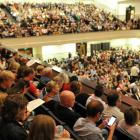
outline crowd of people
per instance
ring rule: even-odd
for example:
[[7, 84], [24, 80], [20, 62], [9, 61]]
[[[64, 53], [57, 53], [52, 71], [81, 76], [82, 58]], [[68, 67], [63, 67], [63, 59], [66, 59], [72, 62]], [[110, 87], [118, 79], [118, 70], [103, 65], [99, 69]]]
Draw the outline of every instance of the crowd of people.
[[63, 59], [58, 61], [57, 59], [52, 59], [52, 60], [47, 63], [49, 63], [53, 65], [56, 65], [61, 68], [74, 74], [78, 75], [79, 80], [87, 79], [92, 81], [96, 81], [103, 85], [107, 88], [110, 89], [115, 89], [121, 92], [122, 94], [136, 98], [139, 100], [140, 98], [138, 97], [133, 97], [138, 95], [136, 94], [139, 93], [139, 76], [140, 72], [139, 67], [139, 52], [135, 52], [127, 50], [110, 50], [108, 51], [95, 51], [92, 56], [83, 56], [79, 57], [79, 56], [71, 58]]
[[[98, 31], [123, 30], [138, 29], [140, 28], [140, 24], [139, 20], [131, 20], [127, 22], [119, 20], [115, 16], [110, 13], [108, 13], [92, 4], [84, 4], [80, 3], [76, 4], [43, 4], [35, 4], [23, 3], [25, 4], [17, 3], [12, 4], [10, 3], [5, 4], [7, 5], [0, 6], [5, 8], [7, 11], [15, 21], [11, 22], [6, 15], [6, 19], [7, 22], [3, 24], [2, 23], [0, 27], [1, 31], [1, 38], [14, 37], [19, 37], [36, 36], [57, 34], [78, 33], [93, 32]], [[3, 14], [2, 18], [5, 17]]]
[[[139, 113], [137, 109], [132, 107], [127, 108], [124, 113], [121, 110], [121, 89], [113, 88], [106, 86], [108, 88], [107, 103], [102, 98], [103, 93], [104, 95], [105, 90], [103, 82], [100, 81], [99, 74], [99, 70], [93, 73], [98, 75], [99, 81], [92, 94], [90, 94], [85, 90], [83, 90], [81, 81], [83, 77], [75, 73], [78, 69], [74, 69], [75, 67], [71, 68], [74, 75], [70, 77], [65, 73], [61, 73], [54, 75], [51, 67], [46, 67], [42, 65], [38, 64], [37, 66], [28, 67], [27, 65], [30, 60], [23, 58], [19, 56], [18, 52], [12, 52], [2, 47], [0, 50], [1, 57], [0, 66], [0, 121], [0, 140], [27, 140], [25, 139], [34, 140], [40, 139], [42, 140], [63, 139], [61, 138], [70, 139], [70, 133], [62, 128], [61, 135], [57, 133], [57, 127], [54, 120], [50, 116], [44, 115], [40, 115], [32, 116], [33, 120], [27, 131], [24, 126], [24, 125], [31, 113], [27, 108], [28, 102], [26, 98], [26, 94], [30, 94], [36, 98], [39, 98], [45, 101], [45, 106], [51, 110], [57, 118], [66, 123], [81, 139], [86, 140], [94, 140], [92, 139], [101, 140], [105, 139], [108, 140], [113, 140], [117, 138], [113, 132], [118, 128], [119, 128], [133, 136], [136, 140], [140, 138], [140, 126], [138, 126], [139, 118]], [[123, 52], [108, 52], [98, 52], [98, 58], [96, 53], [96, 57], [92, 60], [91, 63], [97, 67], [97, 60], [102, 73], [101, 76], [105, 77], [105, 74], [111, 75], [113, 70], [117, 70], [119, 68], [116, 66], [121, 66], [119, 57], [125, 57], [129, 60], [131, 55], [131, 62], [136, 61], [137, 55], [131, 52], [128, 56]], [[129, 74], [120, 70], [119, 72], [115, 72], [117, 80], [124, 80], [124, 72], [129, 78]], [[116, 122], [112, 126], [107, 126], [109, 119], [112, 115], [117, 118]], [[80, 58], [84, 68], [89, 65], [89, 60]], [[132, 82], [138, 80], [139, 76], [131, 75]], [[76, 108], [79, 103], [83, 110], [84, 108], [84, 112], [80, 109]], [[111, 67], [107, 68], [109, 65], [105, 65], [110, 62]], [[133, 67], [132, 63], [129, 68]], [[117, 58], [112, 56], [117, 55]], [[116, 64], [113, 65], [114, 60]], [[110, 69], [110, 72], [107, 71]], [[71, 62], [75, 62], [74, 60]], [[105, 72], [101, 70], [105, 70]]]

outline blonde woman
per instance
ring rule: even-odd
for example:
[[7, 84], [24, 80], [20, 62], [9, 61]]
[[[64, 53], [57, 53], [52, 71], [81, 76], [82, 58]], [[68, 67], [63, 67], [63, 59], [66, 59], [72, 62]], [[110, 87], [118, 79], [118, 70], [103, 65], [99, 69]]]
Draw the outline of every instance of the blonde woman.
[[[30, 128], [28, 140], [54, 140], [55, 138], [56, 132], [59, 132], [56, 130], [56, 126], [55, 122], [50, 116], [46, 115], [38, 115], [34, 117], [32, 124]], [[69, 136], [70, 138], [69, 132], [63, 129], [63, 131], [59, 138], [57, 138], [57, 140], [61, 139], [62, 140], [62, 138], [68, 138], [65, 140], [68, 140]]]

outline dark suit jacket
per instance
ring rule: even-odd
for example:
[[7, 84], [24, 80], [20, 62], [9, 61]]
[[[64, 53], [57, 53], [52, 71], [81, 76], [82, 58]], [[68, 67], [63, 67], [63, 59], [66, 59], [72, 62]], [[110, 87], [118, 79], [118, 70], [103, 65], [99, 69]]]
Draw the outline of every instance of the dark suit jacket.
[[72, 110], [69, 109], [59, 104], [56, 104], [54, 110], [54, 114], [62, 121], [66, 123], [69, 127], [73, 128], [73, 126], [77, 120], [77, 119], [81, 117], [80, 115]]
[[26, 140], [27, 138], [27, 134], [24, 128], [19, 123], [15, 121], [11, 122], [6, 122], [1, 119], [0, 122], [0, 140]]

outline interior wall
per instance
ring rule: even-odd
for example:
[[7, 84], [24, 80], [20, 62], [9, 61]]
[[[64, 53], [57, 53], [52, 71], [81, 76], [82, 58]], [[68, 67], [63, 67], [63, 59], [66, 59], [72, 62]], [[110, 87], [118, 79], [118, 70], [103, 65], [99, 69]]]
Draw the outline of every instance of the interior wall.
[[[53, 58], [57, 58], [59, 61], [61, 58], [65, 58], [65, 60], [68, 56], [69, 51], [72, 55], [72, 57], [76, 56], [77, 55], [76, 50], [76, 45], [75, 43], [71, 43], [71, 44], [54, 45], [43, 46], [41, 49], [42, 49], [42, 56], [43, 60], [47, 60]], [[123, 49], [127, 49], [135, 51], [140, 51], [140, 39], [136, 38], [133, 38], [129, 39], [119, 39], [109, 40], [97, 41], [93, 41], [87, 42], [87, 56], [90, 56], [91, 52], [90, 48], [91, 44], [95, 44], [100, 43], [110, 42], [110, 47], [115, 48]]]
[[57, 58], [59, 60], [62, 58], [66, 58], [68, 57], [68, 53], [71, 53], [73, 58], [74, 56], [78, 55], [76, 53], [76, 45], [75, 43], [71, 43], [71, 44], [54, 45], [43, 46], [42, 49], [42, 56], [43, 60], [45, 60], [53, 58]]
[[95, 5], [101, 9], [104, 9], [104, 11], [110, 12], [114, 14], [115, 15], [117, 15], [117, 10], [118, 0], [94, 0]]
[[138, 18], [140, 18], [140, 2], [135, 2], [127, 3], [129, 2], [125, 3], [122, 3], [118, 4], [118, 10], [117, 8], [118, 17], [123, 20], [125, 20], [126, 10], [126, 8], [130, 6], [130, 5], [134, 7], [135, 7], [135, 16], [136, 20]]
[[123, 49], [127, 49], [135, 51], [140, 51], [140, 39], [138, 38], [132, 38], [128, 39], [129, 38], [125, 39], [121, 39], [107, 40], [99, 41], [95, 41], [91, 42], [93, 41], [87, 43], [88, 48], [90, 48], [91, 44], [96, 44], [101, 43], [110, 42], [110, 47], [115, 48]]

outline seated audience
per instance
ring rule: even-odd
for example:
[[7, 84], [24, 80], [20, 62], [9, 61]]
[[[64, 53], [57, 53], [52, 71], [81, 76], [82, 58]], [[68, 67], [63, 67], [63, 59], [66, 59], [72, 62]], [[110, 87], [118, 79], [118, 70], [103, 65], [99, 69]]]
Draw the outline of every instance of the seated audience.
[[8, 71], [9, 70], [14, 73], [17, 74], [18, 70], [20, 66], [21, 65], [17, 62], [14, 61], [10, 63], [8, 67]]
[[38, 65], [36, 69], [36, 73], [35, 77], [39, 79], [40, 80], [42, 72], [44, 68], [44, 66], [40, 65]]
[[96, 86], [95, 89], [94, 94], [90, 96], [87, 100], [86, 105], [92, 100], [97, 100], [101, 102], [103, 104], [104, 108], [104, 110], [107, 106], [105, 102], [101, 99], [101, 97], [104, 93], [104, 89], [102, 85], [100, 85], [100, 84]]
[[75, 100], [75, 96], [73, 92], [65, 90], [66, 91], [62, 91], [60, 94], [60, 98], [61, 104], [57, 104], [55, 107], [55, 108], [54, 112], [59, 119], [65, 122], [66, 122], [66, 124], [72, 128], [73, 128], [73, 126], [76, 121], [80, 116], [78, 113], [74, 112], [75, 111], [71, 108], [74, 106]]
[[23, 72], [23, 76], [22, 80], [26, 81], [30, 81], [28, 82], [30, 83], [28, 92], [32, 94], [32, 95], [36, 97], [40, 96], [40, 91], [38, 90], [33, 82], [33, 81], [35, 74], [34, 70], [31, 68], [25, 67], [24, 71]]
[[64, 80], [63, 81], [62, 77], [59, 76], [61, 75], [58, 75], [54, 77], [53, 80], [54, 81], [59, 85], [60, 91], [64, 89], [61, 88], [63, 88]]
[[[106, 126], [106, 122], [105, 124], [103, 123], [97, 127], [96, 124], [100, 119], [102, 115], [102, 113], [104, 109], [103, 104], [99, 101], [97, 100], [93, 101], [92, 99], [92, 101], [88, 103], [87, 108], [87, 117], [85, 118], [79, 118], [74, 125], [73, 129], [74, 129], [81, 138], [83, 140], [104, 140], [103, 135], [103, 131], [100, 129], [102, 129]], [[112, 140], [113, 134], [115, 129], [115, 125], [113, 125], [108, 128], [110, 129], [109, 134], [107, 140]]]
[[0, 139], [5, 140], [26, 140], [27, 136], [27, 133], [23, 126], [23, 122], [26, 120], [29, 115], [28, 111], [27, 110], [27, 106], [28, 102], [24, 97], [23, 95], [19, 94], [15, 94], [11, 95], [8, 95], [5, 100], [0, 112], [1, 116], [0, 123]]
[[91, 94], [85, 93], [81, 93], [77, 95], [75, 100], [79, 103], [84, 106], [86, 106], [86, 102], [90, 95]]
[[119, 121], [122, 119], [124, 119], [124, 114], [119, 108], [121, 105], [121, 97], [118, 92], [114, 90], [113, 92], [113, 90], [111, 91], [110, 92], [107, 96], [107, 101], [108, 105], [106, 109], [104, 110], [103, 114], [106, 116], [111, 117], [112, 115], [116, 117], [118, 122]]
[[30, 84], [30, 82], [25, 80], [19, 79], [21, 80], [18, 80], [14, 86], [12, 88], [8, 89], [7, 93], [10, 94], [20, 93], [24, 94], [28, 92]]
[[0, 92], [3, 93], [7, 93], [7, 91], [10, 87], [11, 88], [15, 81], [15, 74], [13, 72], [6, 70], [5, 70], [1, 72], [0, 75]]
[[60, 102], [60, 97], [59, 93], [60, 87], [59, 86], [55, 81], [51, 80], [51, 81], [47, 83], [46, 87], [43, 89], [42, 93], [43, 97], [46, 102], [46, 103], [50, 101], [50, 100], [54, 100], [58, 102]]
[[9, 64], [13, 62], [18, 62], [19, 60], [19, 56], [18, 52], [13, 52], [11, 58], [10, 58], [7, 60]]
[[74, 93], [76, 97], [76, 101], [84, 106], [85, 106], [87, 100], [90, 95], [86, 93], [81, 93], [82, 89], [82, 83], [78, 81], [72, 81], [70, 84], [70, 90]]
[[67, 74], [65, 73], [62, 73], [58, 74], [58, 77], [61, 77], [59, 78], [63, 80], [63, 83], [61, 91], [66, 90], [70, 90], [70, 80]]
[[52, 79], [52, 69], [53, 68], [47, 67], [43, 69], [41, 74], [40, 81], [40, 83], [36, 86], [40, 89], [42, 89], [45, 85], [46, 84]]
[[82, 84], [78, 81], [72, 81], [70, 84], [70, 89], [75, 95], [76, 96], [81, 93], [82, 88]]
[[124, 119], [122, 120], [120, 120], [119, 124], [118, 122], [118, 127], [123, 129], [125, 131], [132, 135], [137, 139], [140, 140], [140, 126], [137, 124], [140, 119], [139, 116], [139, 111], [136, 109], [132, 107], [128, 109], [127, 109], [124, 114]]
[[[0, 19], [0, 27], [1, 31], [0, 36], [1, 38], [16, 37], [42, 36], [43, 35], [58, 35], [70, 33], [80, 33], [89, 32], [117, 30], [122, 30], [139, 29], [139, 20], [130, 20], [126, 23], [125, 21], [122, 21], [110, 13], [108, 13], [103, 10], [98, 8], [93, 4], [85, 4], [81, 3], [71, 4], [62, 3], [64, 4], [51, 3], [47, 4], [43, 3], [34, 4], [24, 3], [25, 4], [17, 3], [7, 3], [9, 4], [4, 4], [0, 7], [4, 7], [12, 18], [19, 24], [12, 22], [5, 12], [0, 11], [1, 16]], [[57, 62], [53, 60], [53, 63], [57, 63]], [[71, 70], [70, 66], [69, 67]]]

